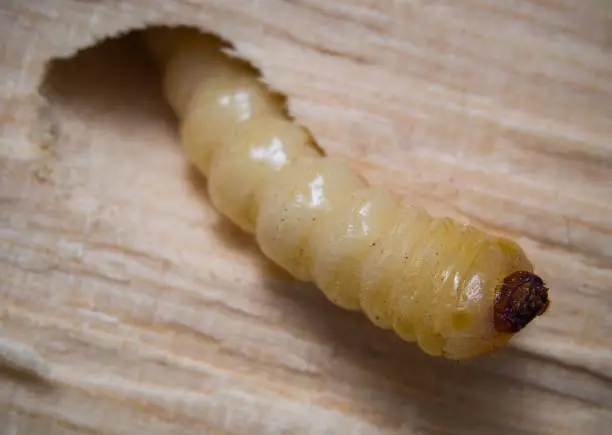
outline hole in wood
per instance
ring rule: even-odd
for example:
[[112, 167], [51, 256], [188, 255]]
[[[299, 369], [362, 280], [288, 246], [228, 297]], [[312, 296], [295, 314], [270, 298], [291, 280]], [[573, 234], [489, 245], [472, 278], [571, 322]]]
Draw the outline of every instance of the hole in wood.
[[[141, 122], [161, 122], [175, 133], [178, 127], [175, 117], [162, 93], [160, 65], [155, 60], [160, 54], [146, 46], [145, 32], [165, 31], [170, 29], [207, 35], [221, 46], [224, 52], [232, 57], [246, 69], [251, 70], [265, 82], [260, 71], [247, 62], [235, 57], [232, 44], [212, 34], [203, 32], [195, 28], [183, 26], [173, 28], [160, 26], [131, 31], [118, 37], [106, 38], [93, 46], [82, 49], [70, 58], [54, 59], [49, 61], [46, 74], [40, 87], [40, 92], [52, 106], [58, 106], [82, 117], [93, 116], [111, 107], [117, 118], [112, 120], [114, 130], [124, 127], [128, 128], [131, 123], [134, 129]], [[287, 97], [267, 86], [269, 90], [279, 102], [290, 119], [294, 119], [287, 109]], [[323, 152], [307, 128], [303, 127], [311, 137], [313, 143]]]

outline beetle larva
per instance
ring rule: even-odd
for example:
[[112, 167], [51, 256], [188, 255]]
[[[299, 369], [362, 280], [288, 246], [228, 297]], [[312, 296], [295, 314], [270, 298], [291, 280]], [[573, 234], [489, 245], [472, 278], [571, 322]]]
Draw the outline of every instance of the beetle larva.
[[263, 253], [299, 280], [314, 282], [332, 302], [346, 309], [361, 311], [377, 326], [395, 331], [403, 339], [416, 342], [428, 354], [463, 359], [490, 352], [506, 344], [511, 337], [548, 308], [548, 288], [536, 274], [522, 249], [515, 243], [446, 218], [435, 218], [419, 208], [403, 208], [392, 194], [368, 185], [365, 179], [334, 158], [323, 155], [302, 127], [291, 121], [256, 73], [223, 53], [219, 44], [209, 37], [194, 31], [166, 29], [148, 33], [146, 42], [162, 67], [164, 93], [179, 118], [182, 145], [190, 160], [207, 177], [211, 200], [217, 209], [245, 231], [254, 235]]

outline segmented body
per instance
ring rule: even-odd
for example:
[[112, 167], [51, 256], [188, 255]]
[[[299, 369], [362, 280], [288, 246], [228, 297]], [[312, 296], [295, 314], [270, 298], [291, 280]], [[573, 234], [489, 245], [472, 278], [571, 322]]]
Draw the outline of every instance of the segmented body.
[[[217, 209], [245, 231], [254, 235], [263, 253], [299, 280], [314, 282], [332, 302], [346, 309], [362, 311], [376, 326], [393, 330], [406, 341], [415, 341], [428, 354], [463, 359], [486, 353], [504, 345], [514, 334], [548, 306], [547, 290], [540, 280], [535, 293], [533, 282], [517, 281], [517, 273], [534, 279], [533, 266], [517, 244], [446, 218], [434, 218], [421, 209], [402, 207], [392, 194], [367, 184], [366, 180], [336, 159], [322, 155], [305, 130], [287, 117], [280, 103], [250, 68], [224, 54], [217, 40], [191, 31], [165, 30], [146, 34], [149, 47], [162, 66], [165, 95], [180, 120], [181, 143], [190, 160], [207, 178], [211, 200]], [[503, 286], [511, 281], [515, 287]]]

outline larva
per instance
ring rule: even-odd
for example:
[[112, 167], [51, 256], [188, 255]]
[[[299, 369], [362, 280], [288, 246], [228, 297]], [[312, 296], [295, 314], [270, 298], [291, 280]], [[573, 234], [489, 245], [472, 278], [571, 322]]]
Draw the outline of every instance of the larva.
[[376, 326], [395, 331], [403, 340], [416, 342], [424, 352], [453, 359], [465, 359], [490, 352], [505, 345], [512, 336], [545, 311], [549, 305], [548, 288], [533, 271], [533, 267], [518, 244], [446, 218], [435, 218], [417, 207], [403, 208], [392, 194], [368, 184], [365, 179], [336, 159], [323, 155], [303, 129], [288, 118], [279, 102], [261, 81], [256, 73], [222, 52], [220, 44], [210, 37], [192, 30], [156, 29], [145, 33], [146, 43], [163, 70], [163, 93], [179, 118], [182, 147], [191, 161], [207, 178], [211, 201], [218, 210], [245, 231], [254, 235], [263, 253], [299, 280], [314, 282], [332, 302], [346, 309], [362, 311]]

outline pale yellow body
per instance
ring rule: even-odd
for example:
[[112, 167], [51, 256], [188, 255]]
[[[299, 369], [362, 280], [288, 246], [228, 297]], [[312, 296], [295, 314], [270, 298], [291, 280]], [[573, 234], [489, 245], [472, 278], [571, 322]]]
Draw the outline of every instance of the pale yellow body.
[[287, 118], [280, 103], [259, 79], [256, 73], [221, 52], [219, 44], [208, 37], [189, 31], [168, 30], [147, 33], [147, 42], [164, 70], [164, 93], [180, 120], [182, 145], [194, 165], [208, 177], [208, 188], [215, 207], [245, 231], [254, 234], [263, 253], [300, 280], [313, 282], [336, 304], [347, 309], [363, 311], [376, 325], [393, 330], [404, 339], [416, 342], [427, 353], [455, 359], [467, 358], [488, 352], [505, 344], [512, 335], [496, 333], [493, 323], [493, 305], [496, 288], [504, 277], [517, 270], [534, 270], [523, 252], [516, 244], [445, 218], [433, 218], [421, 209], [402, 207], [390, 193], [369, 186], [363, 178], [338, 161], [321, 155], [304, 130]]

